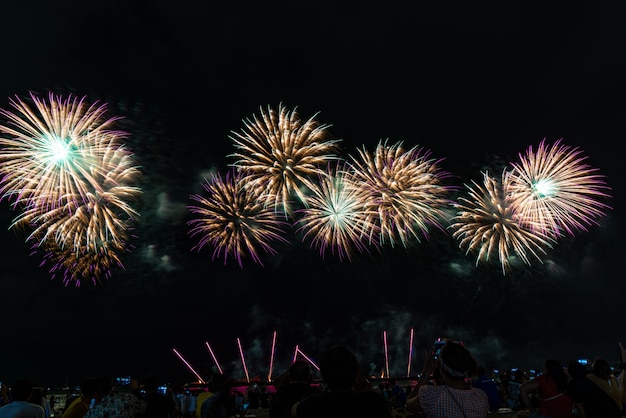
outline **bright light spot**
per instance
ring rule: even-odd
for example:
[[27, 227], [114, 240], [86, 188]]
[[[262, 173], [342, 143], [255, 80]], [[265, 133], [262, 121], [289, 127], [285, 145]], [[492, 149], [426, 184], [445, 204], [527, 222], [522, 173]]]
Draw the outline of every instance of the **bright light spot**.
[[69, 148], [67, 144], [63, 139], [56, 137], [50, 139], [48, 151], [49, 151], [49, 159], [54, 163], [59, 163], [67, 159], [70, 152]]
[[556, 195], [558, 189], [553, 181], [549, 179], [541, 179], [533, 184], [533, 188], [537, 194], [541, 197], [551, 197]]

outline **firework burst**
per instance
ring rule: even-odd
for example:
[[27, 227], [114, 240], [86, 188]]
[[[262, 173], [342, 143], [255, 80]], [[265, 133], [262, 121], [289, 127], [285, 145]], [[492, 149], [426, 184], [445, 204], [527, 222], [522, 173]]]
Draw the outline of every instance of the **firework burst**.
[[325, 168], [329, 161], [336, 159], [338, 141], [328, 139], [327, 129], [328, 125], [320, 124], [316, 119], [317, 114], [304, 122], [295, 110], [291, 111], [280, 105], [277, 111], [268, 107], [268, 111], [260, 110], [260, 118], [256, 115], [244, 121], [244, 129], [240, 132], [232, 132], [231, 138], [238, 151], [228, 157], [237, 158], [233, 165], [246, 174], [246, 180], [264, 191], [263, 196], [273, 196], [273, 206], [287, 215], [293, 213], [292, 207], [294, 195], [302, 202], [305, 200], [305, 190], [311, 188], [312, 180], [325, 173]]
[[14, 111], [0, 109], [0, 114], [7, 119], [7, 124], [0, 124], [0, 173], [3, 177], [0, 181], [0, 196], [22, 207], [38, 207], [42, 212], [56, 208], [71, 200], [83, 200], [90, 191], [99, 187], [97, 177], [104, 177], [110, 168], [99, 165], [104, 155], [110, 151], [111, 144], [122, 140], [129, 134], [109, 129], [110, 125], [119, 118], [105, 118], [106, 105], [95, 103], [87, 106], [84, 97], [80, 99], [71, 95], [65, 98], [50, 93], [47, 101], [31, 93], [30, 97], [34, 107], [20, 98], [11, 99], [10, 103]]
[[356, 186], [352, 180], [352, 175], [339, 166], [328, 169], [326, 176], [320, 177], [319, 182], [312, 190], [312, 194], [307, 196], [306, 208], [297, 211], [300, 217], [296, 223], [298, 232], [303, 232], [303, 240], [311, 239], [311, 247], [318, 249], [323, 258], [328, 249], [341, 260], [352, 260], [352, 255], [355, 250], [361, 253], [368, 252], [368, 246], [372, 245], [377, 246], [377, 240], [378, 226], [368, 222], [369, 215], [365, 209], [368, 197], [367, 190]]
[[243, 258], [249, 257], [255, 262], [262, 265], [260, 257], [260, 250], [270, 254], [276, 254], [276, 250], [271, 245], [273, 241], [288, 242], [284, 237], [283, 228], [286, 224], [279, 220], [274, 209], [266, 206], [262, 190], [247, 182], [241, 172], [228, 172], [224, 179], [219, 173], [211, 176], [211, 180], [205, 180], [203, 187], [209, 196], [192, 195], [191, 199], [198, 203], [188, 208], [195, 217], [188, 222], [190, 237], [199, 236], [199, 243], [191, 249], [200, 251], [205, 246], [213, 247], [213, 259], [223, 255], [225, 265], [230, 257], [235, 258], [241, 268]]
[[358, 157], [352, 157], [352, 181], [368, 195], [365, 211], [368, 213], [367, 224], [376, 225], [380, 228], [380, 244], [388, 242], [393, 246], [398, 241], [407, 247], [412, 238], [421, 241], [420, 236], [428, 238], [432, 227], [445, 231], [441, 222], [450, 203], [448, 199], [450, 188], [444, 184], [444, 179], [450, 175], [439, 167], [440, 161], [431, 157], [431, 152], [419, 147], [414, 147], [405, 151], [400, 142], [391, 145], [381, 141], [373, 153], [360, 148]]
[[123, 145], [116, 149], [111, 147], [99, 164], [110, 168], [108, 172], [99, 172], [95, 175], [98, 187], [86, 192], [82, 199], [69, 199], [62, 205], [46, 211], [37, 206], [31, 206], [24, 210], [14, 221], [12, 225], [29, 225], [33, 230], [26, 240], [37, 242], [54, 240], [60, 248], [69, 250], [73, 249], [78, 255], [87, 247], [92, 252], [103, 243], [117, 242], [122, 243], [128, 240], [127, 231], [139, 217], [139, 213], [131, 206], [131, 202], [138, 199], [142, 190], [132, 185], [141, 174], [131, 155]]
[[31, 93], [32, 106], [18, 98], [10, 101], [14, 111], [0, 110], [8, 122], [0, 126], [0, 172], [2, 176], [0, 183], [0, 197], [10, 200], [14, 208], [22, 209], [10, 227], [30, 230], [26, 240], [31, 243], [35, 252], [44, 252], [44, 264], [51, 264], [50, 273], [55, 277], [61, 270], [65, 286], [74, 281], [78, 287], [85, 279], [99, 284], [101, 279], [110, 276], [111, 267], [122, 266], [119, 256], [129, 247], [129, 231], [139, 215], [130, 204], [141, 195], [141, 190], [134, 185], [141, 174], [130, 151], [121, 143], [129, 134], [109, 128], [118, 118], [105, 118], [106, 106], [98, 104], [87, 105], [84, 98], [54, 96], [51, 92], [47, 101]]
[[[532, 232], [523, 228], [516, 220], [515, 208], [507, 204], [503, 198], [502, 185], [494, 178], [483, 172], [483, 182], [482, 186], [472, 180], [473, 186], [466, 185], [469, 197], [460, 197], [454, 205], [458, 211], [450, 226], [453, 231], [453, 237], [459, 240], [461, 248], [469, 252], [477, 252], [476, 266], [481, 262], [491, 262], [497, 256], [502, 268], [503, 275], [510, 270], [510, 263], [512, 255], [517, 255], [526, 264], [531, 265], [530, 256], [540, 261], [542, 256], [546, 254], [545, 248], [551, 248], [553, 240], [540, 232]], [[508, 178], [503, 173], [503, 183]]]
[[508, 172], [505, 191], [507, 200], [517, 208], [515, 213], [516, 221], [531, 231], [540, 231], [555, 237], [562, 236], [564, 232], [571, 235], [580, 230], [587, 230], [587, 227], [597, 223], [596, 219], [604, 215], [609, 206], [603, 202], [609, 195], [604, 176], [598, 174], [598, 170], [585, 163], [587, 157], [583, 156], [581, 149], [562, 144], [560, 139], [550, 146], [543, 139], [535, 153], [530, 146], [525, 155], [520, 154], [520, 162], [511, 163], [513, 169]]

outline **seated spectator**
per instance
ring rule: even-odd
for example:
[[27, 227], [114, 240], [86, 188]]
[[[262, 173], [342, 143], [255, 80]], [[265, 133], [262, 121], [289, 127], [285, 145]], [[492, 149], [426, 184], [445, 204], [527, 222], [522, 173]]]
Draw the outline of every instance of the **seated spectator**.
[[98, 391], [102, 398], [85, 414], [85, 418], [134, 418], [136, 414], [138, 415], [144, 412], [145, 408], [145, 403], [137, 397], [138, 383], [135, 379], [131, 379], [130, 390], [128, 393], [115, 392], [112, 379], [107, 376], [103, 376], [97, 380]]
[[45, 418], [45, 412], [43, 407], [29, 402], [33, 392], [33, 385], [31, 381], [26, 379], [19, 379], [14, 382], [11, 388], [12, 401], [4, 406], [0, 407], [0, 418]]
[[212, 378], [208, 385], [200, 392], [195, 396], [195, 406], [193, 414], [194, 418], [201, 418], [201, 411], [202, 405], [206, 399], [210, 398], [214, 393]]
[[95, 399], [98, 389], [98, 383], [96, 378], [86, 378], [80, 386], [80, 391], [79, 396], [70, 403], [63, 413], [62, 418], [81, 418], [85, 416], [90, 407], [92, 399]]
[[591, 373], [586, 373], [585, 377], [591, 384], [584, 385], [581, 383], [577, 385], [575, 378], [571, 378], [569, 383], [568, 390], [577, 405], [581, 405], [585, 418], [621, 418], [623, 408], [620, 390], [616, 379], [612, 375], [609, 362], [602, 358], [597, 358], [593, 363]]
[[[384, 397], [373, 389], [370, 384], [368, 390], [362, 390], [362, 372], [355, 355], [347, 347], [340, 345], [335, 345], [323, 354], [320, 363], [320, 370], [322, 379], [328, 389], [320, 394], [308, 397], [294, 404], [292, 411], [292, 418], [342, 418], [356, 416], [363, 418], [392, 418], [391, 411]], [[360, 389], [354, 389], [357, 384]]]
[[[573, 411], [573, 401], [570, 395], [566, 392], [568, 383], [568, 377], [562, 366], [557, 360], [549, 359], [544, 363], [544, 372], [532, 380], [523, 383], [520, 387], [520, 393], [523, 404], [529, 413], [538, 412], [540, 416], [545, 416], [555, 418], [574, 418]], [[539, 399], [538, 411], [532, 404], [530, 398], [530, 393], [535, 393]]]
[[436, 360], [433, 354], [433, 350], [426, 350], [424, 358], [424, 368], [416, 386], [411, 392], [406, 402], [406, 408], [412, 412], [423, 413], [429, 418], [445, 418], [454, 417], [477, 418], [485, 418], [489, 411], [489, 404], [487, 394], [471, 385], [471, 379], [477, 375], [477, 362], [461, 342], [447, 341]]
[[479, 366], [477, 370], [478, 376], [472, 382], [472, 386], [479, 389], [483, 390], [487, 395], [489, 402], [489, 408], [491, 412], [495, 412], [501, 407], [502, 403], [500, 395], [500, 389], [494, 379], [488, 376], [484, 367]]
[[400, 408], [404, 406], [406, 401], [406, 393], [402, 387], [394, 380], [389, 380], [390, 391], [390, 395], [388, 401], [392, 408]]
[[212, 379], [212, 387], [214, 394], [203, 402], [201, 408], [201, 418], [228, 418], [236, 414], [235, 398], [231, 391], [235, 384], [234, 380], [229, 378], [223, 374], [215, 374]]
[[312, 376], [309, 364], [303, 360], [297, 360], [292, 363], [287, 371], [278, 376], [274, 383], [277, 390], [272, 399], [269, 410], [269, 418], [291, 418], [291, 407], [297, 402], [309, 396], [320, 393], [320, 389], [311, 386]]
[[50, 418], [51, 411], [50, 404], [47, 398], [45, 389], [41, 387], [33, 387], [33, 393], [29, 401], [30, 402], [35, 404], [40, 405], [44, 408], [45, 414], [45, 418]]
[[178, 418], [178, 408], [174, 399], [171, 394], [159, 393], [159, 387], [162, 386], [162, 382], [154, 375], [148, 375], [143, 381], [143, 389], [146, 391], [143, 399], [145, 406], [143, 413], [137, 415], [141, 418]]

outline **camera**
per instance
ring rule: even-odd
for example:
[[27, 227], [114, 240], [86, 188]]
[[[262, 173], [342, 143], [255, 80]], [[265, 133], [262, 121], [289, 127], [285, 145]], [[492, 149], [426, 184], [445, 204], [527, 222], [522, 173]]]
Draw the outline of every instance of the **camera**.
[[438, 359], [441, 352], [441, 350], [446, 343], [447, 342], [445, 339], [439, 338], [434, 342], [433, 347], [433, 355], [435, 359]]

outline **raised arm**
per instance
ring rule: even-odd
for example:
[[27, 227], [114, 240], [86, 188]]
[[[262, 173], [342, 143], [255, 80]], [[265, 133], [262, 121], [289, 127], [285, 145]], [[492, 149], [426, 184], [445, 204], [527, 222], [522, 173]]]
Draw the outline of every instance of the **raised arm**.
[[418, 413], [423, 411], [422, 410], [419, 399], [419, 391], [420, 387], [426, 384], [433, 373], [436, 365], [435, 360], [430, 349], [426, 349], [424, 355], [424, 365], [423, 370], [415, 387], [411, 391], [408, 395], [405, 404], [406, 409], [412, 412]]

